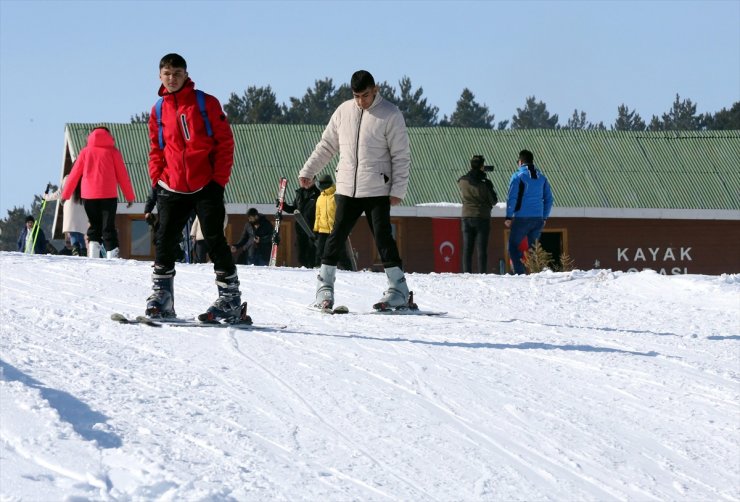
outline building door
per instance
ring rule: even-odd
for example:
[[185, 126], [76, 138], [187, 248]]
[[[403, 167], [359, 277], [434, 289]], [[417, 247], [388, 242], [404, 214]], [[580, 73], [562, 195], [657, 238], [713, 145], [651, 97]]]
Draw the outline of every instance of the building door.
[[[568, 253], [568, 247], [567, 230], [563, 228], [553, 228], [551, 229], [545, 228], [542, 232], [539, 240], [543, 250], [550, 254], [552, 258], [551, 265], [554, 269], [559, 270], [561, 266], [561, 258]], [[507, 229], [504, 236], [505, 259], [506, 269], [511, 271], [510, 258], [508, 251], [508, 241], [510, 231]], [[501, 273], [504, 273], [504, 264], [502, 264]]]

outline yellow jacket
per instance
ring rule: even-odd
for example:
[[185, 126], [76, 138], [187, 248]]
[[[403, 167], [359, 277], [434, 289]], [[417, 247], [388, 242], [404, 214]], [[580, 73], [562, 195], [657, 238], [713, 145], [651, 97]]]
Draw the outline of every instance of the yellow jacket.
[[334, 225], [336, 209], [335, 196], [336, 187], [334, 185], [322, 191], [317, 200], [316, 205], [315, 221], [313, 230], [317, 233], [330, 234]]

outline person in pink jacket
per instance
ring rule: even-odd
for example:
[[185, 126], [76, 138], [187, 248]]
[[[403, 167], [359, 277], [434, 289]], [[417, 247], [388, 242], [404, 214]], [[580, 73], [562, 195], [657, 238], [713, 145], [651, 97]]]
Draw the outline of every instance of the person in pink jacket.
[[61, 200], [69, 200], [76, 187], [81, 183], [81, 195], [90, 225], [87, 232], [89, 242], [88, 257], [99, 258], [101, 251], [101, 242], [105, 244], [107, 258], [114, 258], [119, 256], [117, 229], [115, 223], [119, 185], [130, 207], [135, 199], [134, 191], [120, 151], [116, 148], [114, 139], [107, 127], [97, 127], [89, 134], [87, 145], [81, 150], [64, 186]]

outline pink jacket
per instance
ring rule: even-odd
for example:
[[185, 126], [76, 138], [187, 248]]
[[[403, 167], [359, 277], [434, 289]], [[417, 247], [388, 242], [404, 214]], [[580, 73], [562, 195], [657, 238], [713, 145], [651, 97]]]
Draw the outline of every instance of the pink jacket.
[[87, 146], [81, 150], [64, 186], [62, 193], [62, 199], [67, 200], [71, 197], [77, 185], [81, 180], [81, 199], [97, 199], [118, 198], [117, 188], [119, 184], [125, 197], [128, 202], [133, 202], [136, 197], [121, 154], [115, 146], [114, 139], [107, 130], [100, 128], [92, 131], [88, 137]]

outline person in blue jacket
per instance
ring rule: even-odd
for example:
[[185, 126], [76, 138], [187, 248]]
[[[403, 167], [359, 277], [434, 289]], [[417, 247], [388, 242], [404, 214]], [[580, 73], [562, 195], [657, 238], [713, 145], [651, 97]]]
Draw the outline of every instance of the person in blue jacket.
[[25, 218], [25, 225], [18, 238], [17, 245], [17, 251], [32, 254], [46, 254], [47, 242], [43, 229], [39, 228], [36, 238], [35, 247], [33, 241], [33, 229], [35, 221], [33, 216], [30, 215]]
[[515, 274], [525, 274], [526, 272], [522, 259], [523, 254], [518, 245], [526, 238], [530, 248], [534, 247], [549, 216], [553, 205], [553, 197], [551, 188], [547, 177], [535, 166], [532, 152], [522, 149], [517, 162], [519, 168], [512, 176], [510, 181], [507, 200], [505, 226], [511, 229], [508, 243], [509, 253]]

